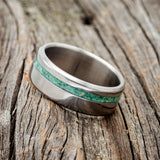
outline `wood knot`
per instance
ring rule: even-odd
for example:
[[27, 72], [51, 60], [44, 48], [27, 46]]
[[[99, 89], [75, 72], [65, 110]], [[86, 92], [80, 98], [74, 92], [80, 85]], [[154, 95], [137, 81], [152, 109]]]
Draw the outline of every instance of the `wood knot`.
[[82, 17], [82, 20], [83, 24], [88, 25], [92, 25], [93, 24], [94, 16], [93, 14], [88, 14], [90, 15], [86, 15]]

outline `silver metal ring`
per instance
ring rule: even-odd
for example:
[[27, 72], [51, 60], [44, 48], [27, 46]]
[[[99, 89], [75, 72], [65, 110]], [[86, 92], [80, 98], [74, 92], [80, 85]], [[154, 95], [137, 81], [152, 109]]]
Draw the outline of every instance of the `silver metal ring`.
[[119, 100], [125, 84], [124, 79], [120, 72], [107, 62], [101, 58], [89, 52], [77, 47], [61, 43], [50, 43], [40, 47], [36, 59], [33, 63], [32, 68], [30, 73], [30, 77], [33, 84], [43, 93], [56, 102], [72, 110], [87, 114], [94, 115], [105, 115], [114, 111], [117, 104]]

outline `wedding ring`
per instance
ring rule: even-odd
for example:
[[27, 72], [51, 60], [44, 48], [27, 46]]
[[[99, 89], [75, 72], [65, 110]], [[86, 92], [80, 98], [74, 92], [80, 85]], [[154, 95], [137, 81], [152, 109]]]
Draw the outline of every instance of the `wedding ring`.
[[64, 107], [79, 112], [92, 115], [105, 115], [114, 111], [119, 101], [121, 95], [124, 89], [125, 82], [123, 77], [121, 73], [110, 64], [101, 58], [89, 52], [77, 47], [61, 43], [49, 43], [39, 48], [37, 56], [35, 60], [34, 60], [30, 74], [31, 81], [40, 91], [48, 97]]

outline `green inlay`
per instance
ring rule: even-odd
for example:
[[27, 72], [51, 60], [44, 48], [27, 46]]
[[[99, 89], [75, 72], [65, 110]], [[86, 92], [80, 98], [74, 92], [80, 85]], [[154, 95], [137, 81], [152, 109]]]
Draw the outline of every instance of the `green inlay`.
[[102, 96], [91, 93], [88, 92], [82, 89], [77, 88], [70, 85], [64, 82], [57, 78], [45, 69], [38, 61], [37, 59], [34, 63], [34, 65], [36, 68], [41, 74], [43, 76], [49, 81], [53, 84], [62, 89], [72, 94], [82, 98], [93, 102], [102, 103], [118, 103], [118, 102], [120, 98], [119, 94], [118, 96]]

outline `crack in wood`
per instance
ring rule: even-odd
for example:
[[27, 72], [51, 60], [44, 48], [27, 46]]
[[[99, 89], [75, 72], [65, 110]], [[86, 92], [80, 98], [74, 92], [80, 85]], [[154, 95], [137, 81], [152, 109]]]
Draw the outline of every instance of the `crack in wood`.
[[[65, 146], [67, 142], [69, 137], [68, 136], [68, 128], [66, 124], [66, 130], [65, 139], [62, 145], [61, 152], [60, 160], [62, 160], [65, 152]], [[64, 113], [64, 117], [66, 117], [66, 113], [67, 111], [65, 109]]]
[[[22, 65], [19, 71], [19, 75], [18, 73], [19, 76], [17, 78], [16, 85], [14, 89], [13, 95], [11, 103], [11, 120], [10, 124], [11, 122], [10, 135], [10, 144], [9, 159], [13, 160], [16, 159], [15, 150], [15, 134], [16, 118], [16, 104], [20, 88], [22, 81], [24, 70], [25, 62], [25, 58], [22, 63]], [[14, 115], [13, 113], [14, 110]]]
[[[128, 134], [127, 134], [130, 147], [132, 158], [132, 160], [135, 160], [134, 151], [133, 145], [131, 139], [129, 132]], [[128, 132], [128, 128], [127, 121], [124, 114], [120, 105], [119, 104], [119, 108], [124, 121], [125, 127]], [[127, 102], [127, 104], [129, 108], [129, 104]]]
[[[146, 147], [144, 136], [144, 133], [142, 125], [140, 119], [138, 115], [137, 107], [135, 103], [135, 100], [133, 98], [133, 102], [135, 106], [136, 110], [136, 112], [139, 124], [142, 131], [141, 132], [144, 146], [144, 150], [146, 155], [147, 160], [148, 160], [148, 156], [147, 152]], [[126, 100], [128, 105], [130, 104], [128, 102], [127, 99]], [[126, 98], [126, 95], [125, 96]]]

